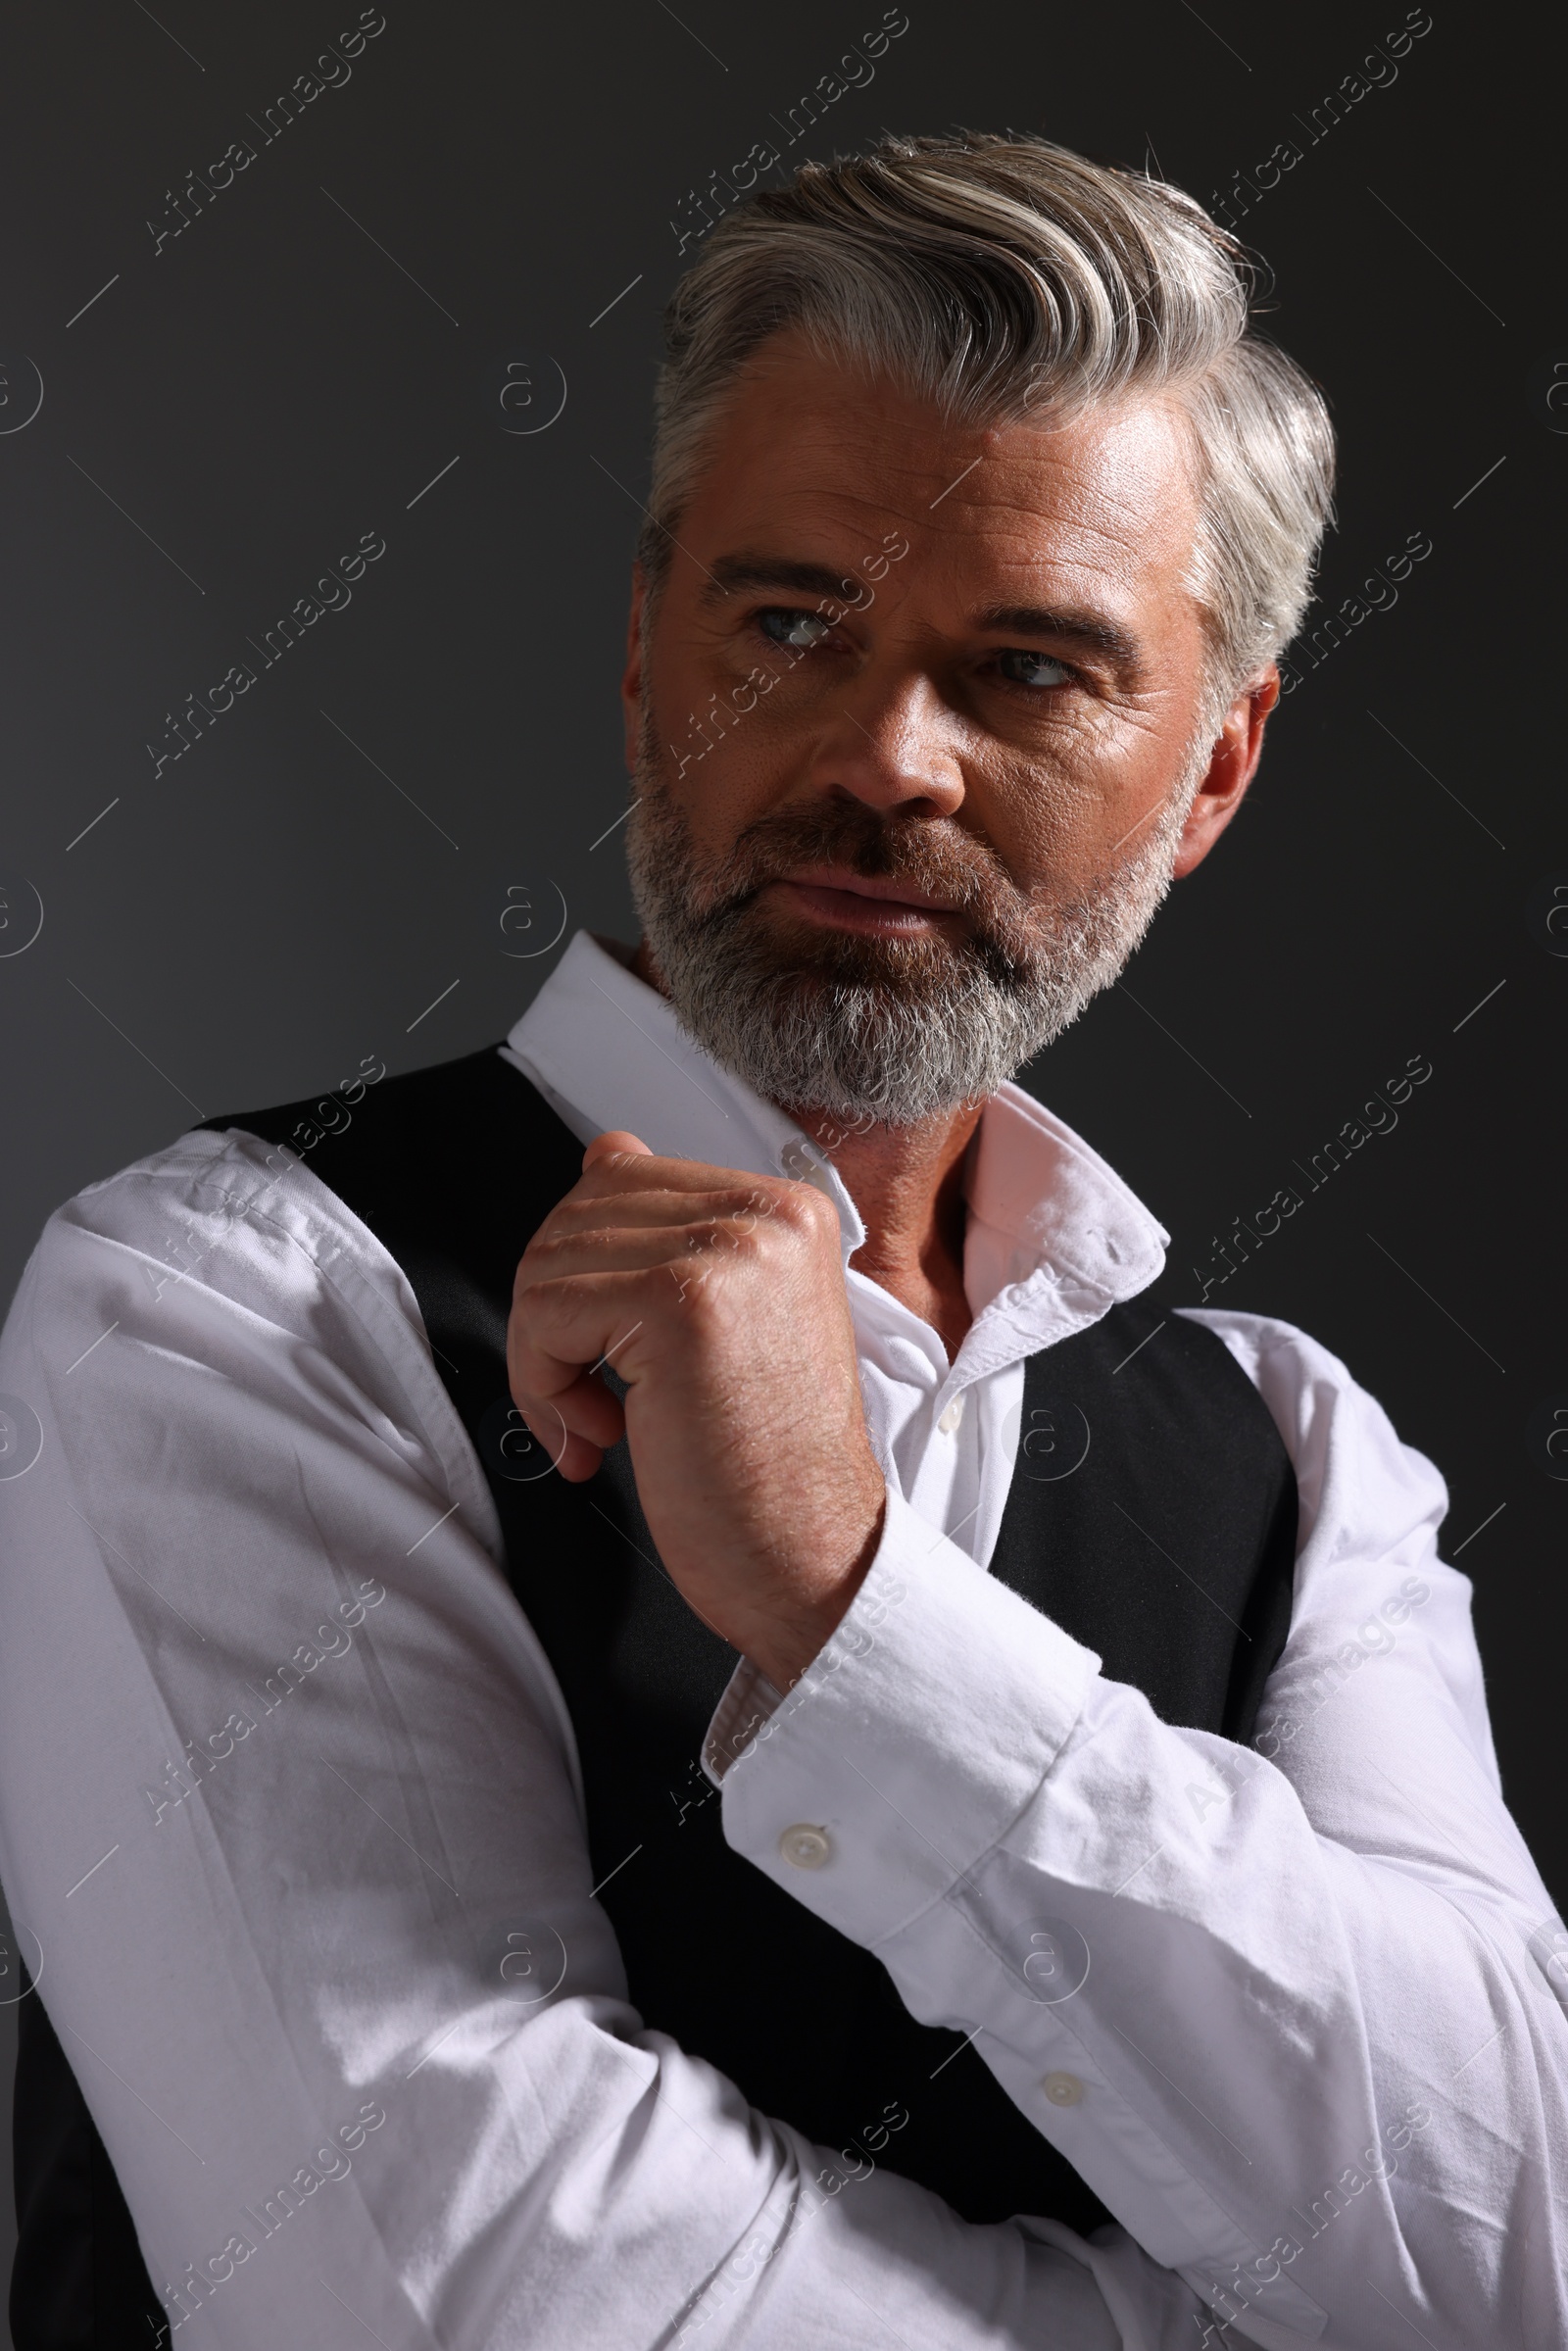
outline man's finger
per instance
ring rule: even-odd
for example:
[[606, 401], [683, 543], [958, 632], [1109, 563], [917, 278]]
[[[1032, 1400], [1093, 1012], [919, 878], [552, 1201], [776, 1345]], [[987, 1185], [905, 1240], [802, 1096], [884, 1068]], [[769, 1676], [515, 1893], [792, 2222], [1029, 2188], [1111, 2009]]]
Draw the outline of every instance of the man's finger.
[[[608, 1130], [591, 1141], [584, 1153], [582, 1181], [598, 1170], [602, 1180], [584, 1196], [592, 1199], [613, 1191], [644, 1192], [655, 1179], [669, 1192], [713, 1191], [731, 1192], [743, 1186], [749, 1189], [768, 1180], [779, 1190], [778, 1179], [760, 1178], [753, 1172], [697, 1161], [683, 1156], [666, 1156], [657, 1153], [637, 1136], [625, 1130]], [[649, 1171], [640, 1171], [637, 1162], [645, 1157], [651, 1162]]]
[[583, 1172], [613, 1154], [625, 1154], [654, 1156], [652, 1150], [636, 1136], [625, 1130], [608, 1130], [595, 1138], [587, 1147], [583, 1161]]
[[626, 1249], [643, 1248], [641, 1262], [656, 1262], [659, 1246], [679, 1252], [685, 1230], [738, 1223], [744, 1232], [779, 1215], [778, 1203], [767, 1187], [754, 1182], [743, 1192], [738, 1185], [722, 1190], [607, 1190], [598, 1192], [575, 1190], [563, 1200], [529, 1243], [530, 1279], [547, 1278], [578, 1262], [563, 1254], [562, 1244], [577, 1240], [586, 1246], [579, 1263], [584, 1271], [610, 1259], [587, 1253], [597, 1240], [608, 1244], [617, 1233]]
[[654, 1264], [636, 1263], [627, 1269], [582, 1271], [521, 1284], [516, 1288], [507, 1335], [508, 1380], [520, 1406], [527, 1396], [557, 1403], [585, 1373], [607, 1363], [618, 1371], [624, 1371], [623, 1349], [634, 1337], [659, 1319], [674, 1290], [662, 1251]]
[[525, 1422], [539, 1439], [560, 1474], [574, 1484], [594, 1475], [606, 1451], [624, 1435], [624, 1416], [619, 1402], [592, 1376], [582, 1373], [570, 1387], [544, 1400], [514, 1391], [514, 1400]]

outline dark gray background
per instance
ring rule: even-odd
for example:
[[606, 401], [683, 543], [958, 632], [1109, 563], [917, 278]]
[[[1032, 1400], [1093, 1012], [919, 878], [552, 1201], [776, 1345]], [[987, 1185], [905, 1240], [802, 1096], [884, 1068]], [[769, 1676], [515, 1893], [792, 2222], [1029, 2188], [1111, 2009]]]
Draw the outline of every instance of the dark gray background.
[[[368, 1053], [411, 1068], [500, 1036], [556, 959], [508, 960], [498, 917], [509, 887], [529, 891], [541, 946], [561, 919], [632, 936], [615, 818], [625, 805], [615, 692], [660, 311], [679, 266], [670, 220], [685, 193], [740, 161], [882, 16], [881, 3], [750, 8], [651, 0], [559, 13], [394, 0], [351, 76], [264, 145], [265, 110], [359, 14], [287, 0], [263, 12], [97, 0], [6, 14], [0, 505], [6, 554], [0, 1024], [8, 1129], [0, 1295], [55, 1203], [208, 1114], [336, 1085]], [[1561, 545], [1568, 355], [1543, 159], [1556, 127], [1531, 102], [1559, 81], [1536, 14], [1444, 6], [1385, 85], [1309, 145], [1311, 112], [1406, 16], [1399, 0], [1322, 15], [1173, 0], [1071, 14], [1034, 0], [908, 0], [909, 27], [786, 159], [857, 146], [880, 129], [1036, 128], [1100, 158], [1157, 167], [1204, 200], [1291, 139], [1306, 152], [1239, 225], [1275, 273], [1273, 331], [1327, 386], [1344, 445], [1340, 509], [1313, 623], [1417, 531], [1433, 553], [1281, 706], [1252, 801], [1214, 858], [1177, 892], [1126, 977], [1038, 1066], [1030, 1082], [1119, 1166], [1175, 1236], [1165, 1294], [1194, 1301], [1216, 1236], [1261, 1204], [1413, 1054], [1434, 1065], [1393, 1133], [1371, 1139], [1213, 1298], [1298, 1320], [1343, 1356], [1451, 1481], [1446, 1548], [1472, 1576], [1506, 1790], [1551, 1883], [1568, 1886], [1549, 1739], [1560, 1703], [1566, 1484], [1553, 1481], [1531, 1414], [1568, 1397], [1559, 1281], [1563, 960], [1542, 896], [1567, 877], [1547, 560]], [[269, 670], [247, 647], [368, 531], [387, 542], [352, 597]], [[243, 658], [261, 672], [249, 695], [154, 779], [167, 717]], [[156, 253], [172, 192], [244, 137], [257, 159]], [[540, 431], [509, 433], [496, 385], [508, 363], [525, 370]]]

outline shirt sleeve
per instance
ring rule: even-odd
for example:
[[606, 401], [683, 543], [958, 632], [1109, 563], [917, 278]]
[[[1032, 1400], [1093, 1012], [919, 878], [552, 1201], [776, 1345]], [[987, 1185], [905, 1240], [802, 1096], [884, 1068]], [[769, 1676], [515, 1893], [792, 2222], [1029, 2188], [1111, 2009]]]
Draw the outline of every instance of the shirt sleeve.
[[21, 1946], [108, 2149], [173, 2327], [197, 2319], [215, 2351], [377, 2341], [402, 2351], [627, 2351], [627, 2346], [898, 2346], [913, 2351], [1005, 2351], [1069, 2342], [1090, 2351], [1161, 2351], [1189, 2337], [1195, 2297], [1118, 2230], [1092, 2246], [1047, 2218], [973, 2228], [917, 2184], [815, 2146], [635, 2014], [609, 1921], [593, 1897], [571, 1730], [547, 1661], [504, 1580], [495, 1511], [398, 1267], [307, 1168], [275, 1173], [255, 1141], [199, 1134], [82, 1196], [50, 1220], [0, 1343], [0, 1863]]
[[1269, 1404], [1298, 1471], [1302, 1532], [1292, 1628], [1250, 1748], [1160, 1721], [1141, 1691], [1102, 1677], [1099, 1660], [892, 1496], [879, 1556], [837, 1634], [787, 1697], [765, 1689], [721, 1782], [728, 1841], [799, 1899], [882, 1959], [914, 2017], [968, 2033], [1002, 2085], [1155, 2261], [1179, 2271], [1225, 2327], [1270, 2347], [1315, 2338], [1356, 2351], [1568, 2341], [1568, 1940], [1500, 1794], [1465, 1578], [1437, 1557], [1444, 1483], [1335, 1358], [1288, 1325], [1205, 1311]]

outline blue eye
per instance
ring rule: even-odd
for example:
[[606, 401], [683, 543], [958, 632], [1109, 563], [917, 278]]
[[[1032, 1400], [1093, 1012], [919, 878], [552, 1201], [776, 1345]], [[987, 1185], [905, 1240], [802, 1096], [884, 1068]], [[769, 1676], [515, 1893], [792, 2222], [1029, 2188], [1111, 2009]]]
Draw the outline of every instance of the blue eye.
[[776, 643], [804, 651], [820, 644], [831, 632], [829, 625], [820, 615], [797, 609], [768, 608], [756, 615], [759, 626]]
[[1032, 687], [1053, 687], [1069, 682], [1071, 673], [1062, 663], [1044, 654], [1017, 649], [1006, 649], [998, 656], [999, 665], [1009, 681]]

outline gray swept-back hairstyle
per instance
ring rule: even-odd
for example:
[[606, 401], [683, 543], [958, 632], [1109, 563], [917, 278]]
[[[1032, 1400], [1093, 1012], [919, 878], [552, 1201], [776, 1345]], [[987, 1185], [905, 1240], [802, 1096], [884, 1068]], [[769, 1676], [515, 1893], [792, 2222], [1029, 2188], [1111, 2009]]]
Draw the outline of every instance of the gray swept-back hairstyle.
[[1029, 415], [1055, 421], [1125, 395], [1169, 394], [1189, 420], [1200, 483], [1200, 521], [1188, 578], [1205, 626], [1208, 699], [1220, 708], [1281, 651], [1300, 623], [1332, 497], [1335, 446], [1324, 396], [1294, 361], [1249, 328], [1252, 279], [1245, 251], [1183, 191], [1146, 174], [1097, 164], [1040, 137], [959, 131], [952, 136], [884, 136], [864, 154], [803, 166], [787, 187], [753, 194], [711, 230], [666, 306], [664, 359], [658, 378], [651, 496], [637, 550], [653, 612], [668, 570], [672, 541], [746, 361], [772, 332], [796, 326], [825, 358], [895, 380], [962, 425], [1007, 424]]

